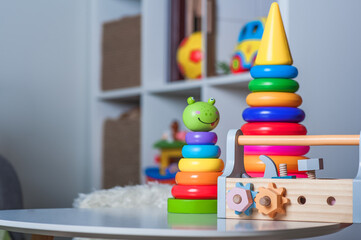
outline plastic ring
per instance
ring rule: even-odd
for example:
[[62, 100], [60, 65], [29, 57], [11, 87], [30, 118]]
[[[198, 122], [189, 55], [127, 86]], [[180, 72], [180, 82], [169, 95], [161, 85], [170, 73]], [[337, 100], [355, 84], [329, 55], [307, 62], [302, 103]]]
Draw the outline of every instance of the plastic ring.
[[188, 132], [185, 139], [187, 144], [192, 145], [212, 145], [216, 144], [217, 140], [217, 134], [213, 132]]
[[[304, 172], [288, 172], [288, 176], [296, 176], [296, 178], [308, 178], [308, 175]], [[264, 172], [247, 172], [247, 173], [250, 177], [261, 178], [264, 176]]]
[[244, 120], [248, 122], [290, 122], [297, 123], [303, 121], [305, 117], [305, 115], [304, 111], [298, 108], [286, 107], [252, 107], [244, 110], [242, 115]]
[[249, 155], [272, 155], [293, 156], [301, 156], [306, 154], [309, 152], [310, 148], [309, 146], [244, 146], [244, 154]]
[[301, 124], [295, 123], [289, 123], [267, 122], [263, 122], [259, 123], [256, 122], [252, 123], [247, 123], [242, 126], [241, 129], [244, 135], [306, 135], [307, 131], [306, 127]]
[[217, 184], [217, 180], [220, 175], [222, 175], [222, 172], [178, 172], [176, 175], [175, 180], [177, 184], [184, 185], [215, 185]]
[[179, 199], [169, 198], [168, 201], [168, 212], [175, 213], [206, 214], [217, 213], [217, 200], [215, 199], [199, 200]]
[[296, 67], [289, 65], [258, 65], [251, 68], [250, 73], [253, 78], [293, 78], [297, 77], [298, 73], [298, 71]]
[[217, 158], [220, 156], [221, 152], [219, 146], [215, 145], [184, 145], [182, 149], [182, 154], [184, 158]]
[[224, 166], [224, 164], [222, 160], [217, 158], [182, 158], [179, 162], [179, 167], [180, 171], [191, 172], [218, 172], [223, 170]]
[[302, 99], [299, 95], [294, 93], [272, 92], [260, 92], [256, 93], [252, 93], [247, 96], [246, 101], [249, 106], [254, 107], [268, 107], [266, 106], [275, 107], [297, 107], [301, 105], [302, 103]]
[[174, 198], [179, 199], [217, 199], [217, 185], [174, 185], [172, 188], [171, 192]]
[[[289, 171], [298, 172], [298, 160], [303, 159], [308, 159], [307, 157], [303, 156], [270, 156], [272, 155], [268, 156], [273, 160], [277, 167], [277, 168], [279, 172], [279, 164], [284, 163], [288, 164], [287, 165], [287, 170]], [[265, 168], [265, 164], [259, 159], [259, 155], [244, 155], [244, 161], [245, 169], [248, 173], [248, 171], [253, 172], [264, 172]]]
[[299, 85], [298, 82], [292, 79], [278, 78], [258, 78], [249, 82], [249, 83], [248, 87], [251, 92], [289, 92], [293, 93], [297, 91], [299, 89]]

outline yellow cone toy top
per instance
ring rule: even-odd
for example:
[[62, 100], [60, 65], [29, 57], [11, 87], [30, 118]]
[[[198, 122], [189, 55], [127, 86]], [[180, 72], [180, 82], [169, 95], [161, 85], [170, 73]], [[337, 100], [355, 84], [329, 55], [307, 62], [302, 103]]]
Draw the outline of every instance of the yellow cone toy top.
[[255, 63], [255, 65], [292, 65], [293, 61], [290, 51], [286, 34], [284, 28], [279, 8], [278, 3], [273, 3], [271, 6], [265, 27], [262, 39]]

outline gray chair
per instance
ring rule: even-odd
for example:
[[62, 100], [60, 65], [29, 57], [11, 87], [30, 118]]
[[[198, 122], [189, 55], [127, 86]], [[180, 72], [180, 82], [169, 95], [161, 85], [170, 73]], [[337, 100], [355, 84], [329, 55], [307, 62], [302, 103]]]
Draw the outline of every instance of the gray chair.
[[[0, 155], [0, 210], [13, 209], [23, 209], [23, 203], [21, 187], [20, 182], [16, 173], [13, 167], [4, 157]], [[10, 232], [10, 235], [13, 240], [20, 240], [24, 239], [24, 234]]]

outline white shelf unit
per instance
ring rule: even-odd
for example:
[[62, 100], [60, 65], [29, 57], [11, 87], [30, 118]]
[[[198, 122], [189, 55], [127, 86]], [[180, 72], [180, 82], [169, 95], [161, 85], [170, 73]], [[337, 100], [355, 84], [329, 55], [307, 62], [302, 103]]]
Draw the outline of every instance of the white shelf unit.
[[[172, 120], [179, 120], [181, 129], [185, 129], [182, 122], [182, 113], [187, 104], [186, 100], [190, 95], [201, 101], [206, 101], [211, 97], [216, 98], [216, 106], [219, 110], [221, 115], [220, 122], [215, 131], [218, 135], [218, 145], [225, 151], [227, 130], [234, 128], [240, 128], [244, 122], [242, 118], [242, 110], [247, 107], [245, 100], [248, 93], [247, 87], [251, 77], [249, 73], [233, 75], [207, 76], [200, 80], [190, 80], [168, 83], [168, 44], [169, 28], [168, 23], [170, 0], [135, 1], [139, 4], [139, 11], [142, 15], [142, 64], [141, 69], [142, 81], [141, 86], [109, 91], [100, 91], [100, 43], [101, 23], [112, 18], [117, 18], [123, 14], [114, 14], [114, 5], [106, 5], [99, 8], [105, 1], [93, 0], [92, 8], [94, 17], [98, 19], [92, 22], [93, 36], [96, 40], [92, 43], [93, 58], [92, 66], [98, 70], [93, 70], [91, 102], [91, 126], [92, 168], [93, 188], [101, 188], [102, 170], [102, 127], [105, 119], [111, 117], [116, 118], [123, 112], [135, 106], [139, 106], [141, 110], [141, 170], [142, 182], [144, 182], [144, 167], [154, 165], [154, 157], [158, 151], [152, 148], [155, 141], [159, 140], [163, 132], [168, 130]], [[240, 30], [244, 23], [266, 14], [272, 1], [255, 0], [231, 1], [216, 1], [217, 11], [228, 11], [232, 9], [234, 16], [230, 15], [225, 19], [217, 18], [218, 29], [230, 22], [230, 28], [218, 30], [224, 35], [229, 33], [229, 39], [224, 36], [217, 41], [217, 51], [223, 46], [228, 45], [223, 49], [228, 49], [229, 61]], [[110, 1], [119, 8], [123, 5], [123, 9], [134, 1], [119, 0]], [[232, 43], [230, 51], [228, 44], [224, 39]], [[202, 0], [204, 10], [206, 5], [206, 0]], [[203, 19], [207, 18], [205, 11], [203, 11]], [[203, 66], [203, 72], [206, 72], [207, 66]], [[248, 14], [242, 19], [242, 13]], [[203, 20], [203, 29], [207, 29]], [[225, 152], [220, 156], [225, 159]], [[105, 12], [108, 8], [110, 16]], [[131, 6], [132, 12], [137, 13]], [[222, 12], [217, 14], [223, 17]], [[206, 44], [205, 38], [202, 43]]]

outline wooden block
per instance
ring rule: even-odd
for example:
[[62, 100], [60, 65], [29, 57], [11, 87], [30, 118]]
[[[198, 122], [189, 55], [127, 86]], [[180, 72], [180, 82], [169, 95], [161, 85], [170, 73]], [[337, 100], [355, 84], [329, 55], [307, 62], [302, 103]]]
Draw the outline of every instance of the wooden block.
[[323, 168], [323, 158], [314, 158], [312, 159], [302, 159], [298, 160], [298, 170], [301, 171], [319, 170], [322, 170]]
[[[313, 180], [309, 179], [275, 179], [253, 178], [227, 178], [226, 183], [226, 192], [234, 188], [237, 182], [239, 182], [243, 184], [252, 183], [256, 192], [259, 187], [267, 187], [269, 183], [275, 183], [278, 188], [285, 188], [286, 190], [285, 196], [290, 200], [290, 203], [285, 206], [286, 214], [277, 214], [274, 220], [299, 221], [312, 221], [353, 223], [353, 179], [317, 179]], [[226, 206], [226, 218], [247, 219], [252, 219], [273, 220], [269, 216], [261, 215], [256, 208], [250, 216], [243, 214], [239, 215], [235, 214], [235, 211]]]

